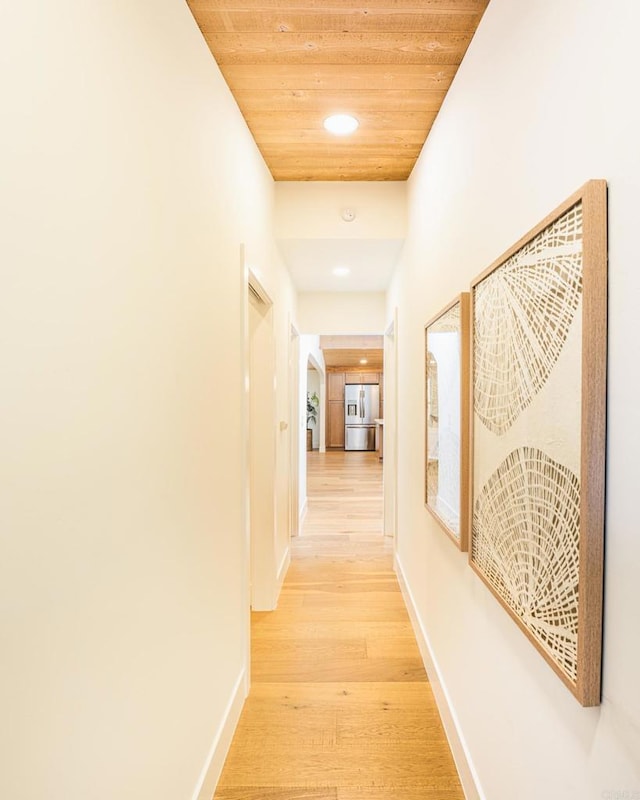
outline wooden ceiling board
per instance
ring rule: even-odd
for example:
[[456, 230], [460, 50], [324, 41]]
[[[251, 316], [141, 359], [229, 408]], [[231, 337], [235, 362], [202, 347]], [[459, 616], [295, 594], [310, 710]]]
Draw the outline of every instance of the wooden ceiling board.
[[[363, 7], [344, 0], [187, 0], [190, 7], [275, 180], [403, 180], [408, 177], [489, 0], [372, 0]], [[353, 113], [361, 124], [352, 137], [334, 137], [321, 127], [325, 117], [334, 113]]]
[[283, 134], [301, 129], [314, 129], [323, 133], [326, 142], [341, 143], [348, 141], [357, 141], [357, 137], [361, 135], [364, 127], [368, 132], [379, 131], [382, 142], [395, 130], [422, 130], [426, 134], [435, 116], [435, 113], [414, 112], [397, 112], [381, 109], [373, 111], [364, 111], [359, 114], [360, 127], [352, 137], [332, 137], [318, 124], [317, 115], [309, 112], [291, 112], [286, 115], [272, 111], [254, 113], [248, 125], [252, 130], [257, 127], [267, 130], [276, 130]]
[[[368, 91], [355, 94], [347, 92], [331, 92], [300, 90], [293, 91], [274, 90], [270, 92], [235, 92], [235, 98], [239, 105], [249, 107], [262, 112], [271, 110], [289, 113], [303, 110], [321, 117], [336, 108], [347, 108], [357, 116], [363, 111], [373, 111], [379, 102], [377, 91]], [[388, 90], [386, 94], [393, 107], [403, 111], [438, 112], [445, 93]]]
[[303, 71], [296, 65], [271, 64], [261, 66], [259, 71], [252, 65], [225, 65], [225, 78], [232, 91], [261, 91], [284, 90], [290, 91], [313, 90], [348, 92], [379, 90], [429, 91], [447, 91], [452, 81], [457, 67], [453, 65], [390, 65], [372, 75], [370, 66], [352, 65], [347, 72], [341, 65], [317, 65]]
[[[349, 3], [349, 0], [189, 0], [190, 7], [196, 12], [200, 13], [220, 11], [229, 12], [236, 10], [250, 9], [258, 13], [263, 13], [268, 10], [277, 10], [283, 13], [299, 10], [317, 9], [323, 11], [345, 13], [352, 8], [363, 12], [363, 7]], [[366, 7], [367, 11], [384, 9], [388, 14], [393, 12], [408, 13], [412, 10], [418, 13], [479, 13], [483, 12], [487, 4], [486, 0], [367, 0]]]
[[397, 10], [390, 13], [388, 9], [337, 9], [333, 10], [297, 9], [284, 12], [264, 9], [258, 13], [252, 9], [240, 9], [224, 11], [204, 11], [201, 15], [201, 30], [231, 33], [302, 33], [335, 32], [346, 33], [369, 32], [374, 28], [404, 32], [427, 31], [432, 35], [436, 33], [466, 33], [477, 26], [481, 14], [473, 13], [460, 14], [442, 13], [427, 13], [422, 9]]
[[[268, 150], [269, 145], [281, 145], [285, 143], [291, 148], [295, 148], [300, 143], [326, 144], [326, 138], [320, 131], [307, 129], [300, 129], [291, 134], [277, 130], [264, 129], [254, 132], [254, 137], [263, 152]], [[387, 137], [386, 144], [396, 144], [401, 150], [404, 145], [417, 145], [420, 149], [425, 137], [424, 131], [418, 130], [396, 130], [392, 136]], [[374, 145], [379, 143], [379, 134], [372, 131], [360, 131], [358, 137], [358, 145]], [[341, 149], [347, 150], [355, 145], [350, 141], [339, 142], [331, 143], [339, 153]]]
[[417, 32], [332, 33], [224, 33], [204, 28], [203, 32], [224, 74], [224, 66], [228, 64], [247, 64], [256, 65], [271, 64], [316, 65], [324, 63], [351, 65], [357, 51], [358, 63], [379, 67], [389, 64], [459, 65], [471, 39], [471, 34], [442, 34], [428, 35]]
[[[365, 371], [377, 371], [383, 369], [383, 359], [384, 351], [380, 349], [324, 349], [323, 354], [325, 361], [325, 366], [332, 369], [347, 368], [355, 368]], [[363, 365], [360, 362], [363, 358], [367, 359], [367, 363]]]
[[337, 169], [333, 164], [330, 173], [325, 164], [321, 169], [306, 168], [299, 168], [295, 167], [290, 169], [282, 168], [278, 170], [277, 180], [282, 181], [379, 181], [394, 181], [399, 182], [406, 181], [411, 169], [407, 170], [404, 165], [394, 167], [378, 164], [373, 171], [370, 166], [366, 165], [355, 167], [348, 166]]

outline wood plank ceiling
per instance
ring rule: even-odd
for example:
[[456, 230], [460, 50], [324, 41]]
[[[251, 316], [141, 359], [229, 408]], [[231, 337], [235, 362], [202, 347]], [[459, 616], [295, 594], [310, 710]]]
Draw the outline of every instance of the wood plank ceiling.
[[[325, 365], [328, 369], [337, 369], [354, 368], [364, 372], [382, 370], [383, 366], [384, 342], [384, 337], [380, 335], [320, 335], [319, 345], [324, 357]], [[366, 359], [367, 363], [363, 366], [360, 362], [361, 359]]]
[[[366, 0], [359, 6], [351, 0], [186, 0], [275, 179], [280, 180], [403, 180], [407, 179], [489, 0]], [[334, 113], [352, 113], [361, 124], [353, 136], [337, 137], [323, 130], [323, 119]]]
[[[352, 349], [323, 349], [323, 355], [327, 369], [357, 369], [363, 372], [377, 371], [383, 369], [384, 353], [383, 349], [360, 348], [354, 348]], [[367, 360], [365, 364], [360, 363], [363, 360]]]

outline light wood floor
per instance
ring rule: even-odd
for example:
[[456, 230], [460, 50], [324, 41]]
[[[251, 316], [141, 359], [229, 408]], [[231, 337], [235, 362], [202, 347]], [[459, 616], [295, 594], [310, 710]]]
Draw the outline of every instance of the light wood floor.
[[308, 510], [301, 536], [292, 542], [293, 557], [277, 610], [252, 615], [252, 686], [215, 797], [221, 800], [463, 800], [463, 794], [392, 566], [392, 543], [382, 535], [382, 469], [376, 453], [308, 453]]

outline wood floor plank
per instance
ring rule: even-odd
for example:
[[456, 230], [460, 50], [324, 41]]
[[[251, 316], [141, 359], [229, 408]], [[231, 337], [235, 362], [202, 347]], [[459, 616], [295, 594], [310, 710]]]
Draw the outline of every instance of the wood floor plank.
[[[372, 588], [368, 582], [369, 590], [363, 590], [362, 585], [352, 586], [352, 592], [337, 591], [332, 593], [321, 591], [316, 587], [306, 593], [302, 605], [305, 609], [312, 607], [333, 607], [338, 603], [345, 608], [358, 608], [364, 603], [371, 607], [392, 608], [406, 610], [402, 596], [396, 591], [392, 593], [378, 591], [378, 587]], [[334, 595], [340, 594], [339, 599]]]
[[462, 790], [393, 569], [392, 542], [381, 535], [381, 466], [376, 453], [308, 454], [308, 510], [302, 534], [292, 542], [292, 560], [276, 611], [252, 614], [252, 684], [214, 800], [416, 800], [464, 800]]
[[329, 662], [309, 664], [304, 658], [294, 659], [274, 659], [271, 664], [253, 663], [252, 668], [253, 679], [262, 681], [287, 680], [291, 682], [301, 681], [328, 682], [352, 679], [362, 681], [373, 679], [389, 682], [426, 680], [426, 675], [421, 658], [363, 658], [353, 659], [338, 657]]
[[338, 796], [336, 787], [310, 789], [302, 787], [287, 788], [277, 787], [251, 787], [243, 786], [219, 789], [215, 796], [217, 800], [337, 800]]
[[391, 743], [383, 742], [376, 746], [358, 743], [324, 747], [306, 744], [274, 746], [263, 742], [232, 748], [226, 763], [221, 780], [221, 786], [271, 786], [294, 787], [298, 786], [329, 787], [338, 786], [403, 787], [417, 784], [428, 787], [450, 789], [456, 786], [458, 779], [453, 760], [440, 741], [428, 745], [408, 743]]
[[303, 659], [311, 663], [319, 659], [330, 660], [338, 658], [347, 659], [367, 659], [367, 644], [365, 638], [338, 639], [330, 638], [316, 638], [296, 640], [287, 639], [278, 642], [276, 650], [270, 640], [255, 640], [252, 646], [252, 655], [255, 662], [269, 662], [295, 660]]
[[410, 631], [403, 636], [386, 637], [377, 635], [365, 639], [368, 657], [374, 659], [384, 657], [385, 653], [393, 652], [394, 656], [400, 658], [420, 658], [419, 650], [416, 642]]
[[442, 786], [435, 787], [415, 785], [411, 787], [403, 787], [399, 789], [394, 789], [390, 787], [379, 788], [371, 787], [338, 787], [337, 792], [337, 800], [460, 800], [463, 796], [457, 786], [448, 789]]
[[[383, 640], [408, 638], [415, 643], [410, 622], [406, 621], [385, 623], [375, 622], [366, 622], [354, 623], [350, 621], [337, 621], [310, 623], [303, 621], [286, 625], [281, 625], [276, 622], [265, 629], [254, 626], [252, 635], [254, 644], [261, 641], [275, 642], [292, 639], [296, 640], [318, 638], [322, 639], [331, 638], [339, 640], [363, 637], [368, 641], [374, 640], [379, 637]], [[280, 645], [274, 643], [274, 649]]]
[[393, 622], [403, 618], [407, 612], [401, 613], [399, 609], [382, 607], [372, 608], [367, 607], [345, 608], [338, 605], [335, 607], [311, 606], [300, 607], [287, 607], [278, 612], [278, 620], [263, 619], [260, 623], [265, 628], [272, 624], [279, 624], [307, 620], [311, 622], [328, 622], [334, 619], [339, 621], [368, 622]]
[[383, 711], [387, 708], [409, 709], [417, 707], [436, 707], [429, 681], [411, 682], [403, 685], [381, 681], [356, 682], [352, 681], [318, 683], [312, 682], [289, 683], [285, 682], [254, 682], [246, 707], [252, 711], [267, 708], [323, 708], [345, 710]]

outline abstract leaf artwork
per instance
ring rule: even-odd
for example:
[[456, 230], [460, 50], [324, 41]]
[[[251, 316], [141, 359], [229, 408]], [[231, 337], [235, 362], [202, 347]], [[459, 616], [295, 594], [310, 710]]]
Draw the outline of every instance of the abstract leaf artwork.
[[499, 434], [507, 430], [545, 384], [560, 354], [579, 305], [582, 289], [581, 255], [582, 233], [582, 205], [577, 204], [515, 254], [498, 270], [478, 286], [475, 295], [476, 316], [474, 405], [478, 415], [489, 429]]
[[578, 547], [579, 513], [579, 480], [569, 469], [555, 462], [542, 451], [534, 448], [523, 447], [514, 450], [489, 479], [477, 499], [475, 514], [478, 534], [475, 543], [476, 563], [499, 593], [571, 679], [576, 680], [577, 649], [579, 560]]
[[606, 342], [606, 183], [592, 180], [499, 259], [472, 284], [472, 521], [470, 564], [583, 705], [597, 705], [600, 695], [604, 481]]

